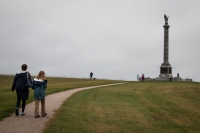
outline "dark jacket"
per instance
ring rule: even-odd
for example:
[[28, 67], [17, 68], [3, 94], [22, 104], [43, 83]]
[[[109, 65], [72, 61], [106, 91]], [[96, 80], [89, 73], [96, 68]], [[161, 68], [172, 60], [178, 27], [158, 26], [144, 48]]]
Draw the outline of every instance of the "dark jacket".
[[34, 89], [34, 98], [37, 99], [42, 100], [40, 99], [45, 99], [46, 94], [45, 89], [47, 86], [47, 80], [43, 80], [35, 78], [34, 79], [32, 83], [32, 87], [31, 85], [32, 89]]
[[144, 77], [146, 76], [142, 75], [142, 79], [146, 78]]
[[[19, 72], [15, 74], [17, 75], [15, 75], [12, 87], [11, 91], [12, 90], [13, 92], [16, 88], [17, 95], [18, 95], [27, 100], [29, 95], [29, 90], [27, 86], [26, 87], [26, 82], [24, 81], [27, 81], [22, 79], [26, 79], [27, 78], [27, 74], [28, 74], [28, 78], [31, 84], [32, 80], [31, 82], [31, 76], [29, 72], [25, 71], [21, 71]], [[20, 78], [23, 80], [20, 80], [18, 79]]]

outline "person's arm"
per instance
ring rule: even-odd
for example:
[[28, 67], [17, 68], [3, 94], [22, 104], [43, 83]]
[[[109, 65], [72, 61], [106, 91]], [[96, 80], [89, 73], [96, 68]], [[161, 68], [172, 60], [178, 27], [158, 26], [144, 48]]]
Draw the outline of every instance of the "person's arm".
[[30, 73], [28, 71], [28, 78], [30, 82], [31, 84], [32, 82], [32, 81]]
[[16, 86], [17, 74], [16, 74], [14, 78], [14, 79], [11, 90], [14, 91], [14, 90]]
[[34, 90], [35, 89], [34, 80], [31, 84], [31, 88]]
[[44, 89], [46, 89], [47, 85], [47, 80], [44, 80]]

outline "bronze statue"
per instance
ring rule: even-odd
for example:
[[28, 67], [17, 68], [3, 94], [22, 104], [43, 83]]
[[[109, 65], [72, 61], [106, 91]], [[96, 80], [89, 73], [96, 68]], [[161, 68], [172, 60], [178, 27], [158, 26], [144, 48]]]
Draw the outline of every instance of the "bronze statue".
[[169, 23], [168, 22], [169, 15], [168, 18], [165, 13], [164, 17], [165, 19], [165, 23]]

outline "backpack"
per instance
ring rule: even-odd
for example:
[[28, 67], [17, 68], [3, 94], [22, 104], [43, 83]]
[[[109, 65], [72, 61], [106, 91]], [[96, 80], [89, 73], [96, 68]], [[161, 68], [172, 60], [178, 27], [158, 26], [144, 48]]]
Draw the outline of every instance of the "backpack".
[[17, 77], [16, 84], [16, 88], [15, 86], [16, 90], [24, 90], [30, 87], [31, 86], [30, 81], [28, 77], [28, 73], [21, 73], [16, 75]]
[[26, 85], [29, 89], [31, 87], [31, 83], [29, 78], [28, 71], [26, 74]]

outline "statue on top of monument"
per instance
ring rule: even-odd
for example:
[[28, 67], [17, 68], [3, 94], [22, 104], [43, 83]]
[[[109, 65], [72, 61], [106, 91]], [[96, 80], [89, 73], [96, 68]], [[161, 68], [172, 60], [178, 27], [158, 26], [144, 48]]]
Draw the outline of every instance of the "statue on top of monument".
[[167, 18], [166, 14], [164, 16], [166, 25], [168, 22], [169, 15]]

